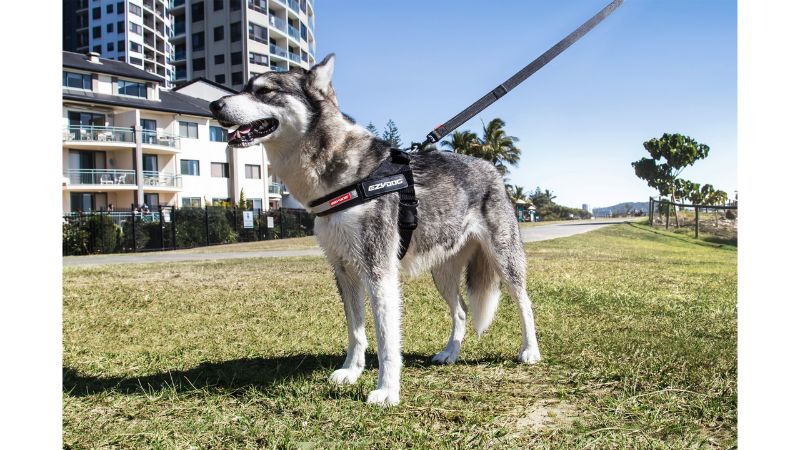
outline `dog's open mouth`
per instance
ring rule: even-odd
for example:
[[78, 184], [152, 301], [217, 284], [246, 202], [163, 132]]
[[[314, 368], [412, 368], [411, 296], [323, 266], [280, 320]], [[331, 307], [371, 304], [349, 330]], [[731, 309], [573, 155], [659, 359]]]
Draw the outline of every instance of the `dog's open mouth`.
[[252, 144], [255, 140], [266, 136], [275, 131], [278, 125], [278, 121], [275, 119], [261, 119], [244, 125], [240, 125], [236, 130], [228, 133], [228, 145], [242, 147], [246, 147]]

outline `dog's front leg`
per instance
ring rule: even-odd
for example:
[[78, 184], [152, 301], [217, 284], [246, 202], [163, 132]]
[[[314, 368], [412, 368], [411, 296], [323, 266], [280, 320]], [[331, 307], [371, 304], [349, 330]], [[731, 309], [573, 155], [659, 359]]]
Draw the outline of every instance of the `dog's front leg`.
[[386, 406], [399, 404], [400, 382], [400, 375], [402, 363], [401, 350], [401, 316], [399, 274], [399, 268], [396, 261], [379, 270], [375, 270], [367, 279], [367, 284], [375, 325], [377, 349], [379, 364], [377, 388], [368, 394], [367, 402]]
[[334, 263], [334, 270], [337, 286], [343, 302], [348, 328], [348, 349], [346, 358], [342, 367], [331, 374], [330, 381], [336, 384], [351, 384], [355, 383], [363, 371], [365, 363], [365, 352], [367, 345], [367, 341], [364, 324], [364, 290], [362, 282], [356, 273], [342, 263]]

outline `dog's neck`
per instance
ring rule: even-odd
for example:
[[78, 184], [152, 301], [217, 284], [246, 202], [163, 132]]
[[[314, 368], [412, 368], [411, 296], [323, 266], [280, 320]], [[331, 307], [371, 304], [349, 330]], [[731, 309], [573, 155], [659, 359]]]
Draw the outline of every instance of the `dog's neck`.
[[298, 136], [271, 139], [266, 145], [267, 152], [273, 172], [288, 188], [294, 198], [307, 207], [311, 202], [345, 186], [352, 184], [366, 177], [388, 154], [389, 147], [376, 139], [368, 130], [345, 119], [334, 105], [323, 105], [336, 111], [322, 111], [316, 122], [311, 124], [311, 129]]

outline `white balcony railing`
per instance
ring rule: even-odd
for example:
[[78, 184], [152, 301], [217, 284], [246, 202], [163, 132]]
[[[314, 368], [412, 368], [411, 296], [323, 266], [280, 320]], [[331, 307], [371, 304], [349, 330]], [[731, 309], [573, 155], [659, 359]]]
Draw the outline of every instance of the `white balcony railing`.
[[133, 128], [106, 127], [104, 126], [69, 126], [64, 129], [63, 141], [111, 142], [130, 143], [135, 143]]
[[67, 169], [64, 174], [68, 179], [71, 185], [101, 185], [124, 186], [136, 186], [136, 176], [134, 170], [100, 169]]
[[143, 171], [143, 183], [145, 187], [157, 187], [182, 188], [182, 179], [180, 175], [173, 174], [175, 173], [151, 171]]
[[160, 129], [158, 130], [142, 130], [141, 135], [142, 143], [148, 145], [159, 145], [179, 149], [180, 147], [180, 136], [166, 132]]

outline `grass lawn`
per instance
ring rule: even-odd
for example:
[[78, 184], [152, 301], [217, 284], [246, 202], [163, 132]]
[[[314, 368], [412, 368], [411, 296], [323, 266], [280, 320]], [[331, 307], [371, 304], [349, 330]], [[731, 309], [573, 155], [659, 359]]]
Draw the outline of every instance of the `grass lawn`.
[[208, 246], [174, 251], [173, 253], [179, 254], [184, 253], [191, 254], [241, 252], [252, 252], [282, 250], [297, 250], [319, 247], [314, 236], [308, 236], [306, 237], [292, 238], [260, 241]]
[[[543, 362], [531, 367], [513, 362], [520, 343], [520, 326], [516, 308], [505, 294], [494, 323], [480, 340], [469, 329], [459, 363], [445, 367], [429, 364], [429, 357], [443, 348], [449, 334], [448, 312], [428, 276], [404, 285], [404, 366], [400, 406], [383, 410], [364, 403], [377, 378], [375, 351], [368, 352], [368, 368], [356, 386], [330, 386], [326, 377], [343, 361], [347, 330], [331, 272], [322, 257], [212, 261], [64, 269], [63, 328], [64, 351], [63, 444], [72, 448], [142, 447], [151, 448], [442, 448], [496, 447], [501, 448], [728, 448], [736, 445], [737, 393], [736, 320], [736, 248], [701, 245], [631, 225], [614, 225], [569, 238], [527, 244], [529, 290], [534, 302]], [[374, 344], [371, 324], [367, 335]]]

